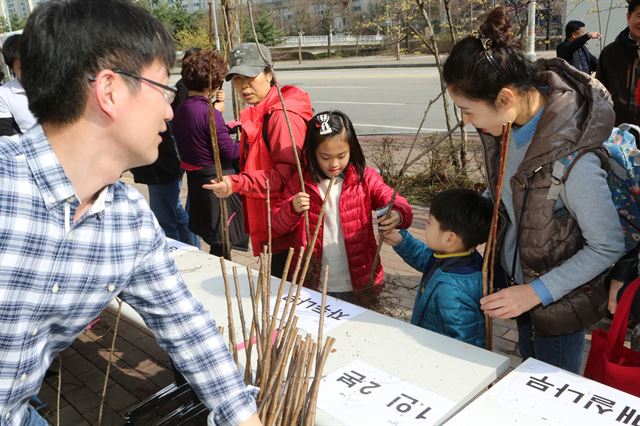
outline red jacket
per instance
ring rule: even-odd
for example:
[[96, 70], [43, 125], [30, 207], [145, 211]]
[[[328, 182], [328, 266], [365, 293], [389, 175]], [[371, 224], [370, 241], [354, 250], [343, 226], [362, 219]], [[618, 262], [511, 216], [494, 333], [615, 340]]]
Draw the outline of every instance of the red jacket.
[[[377, 246], [373, 228], [372, 211], [386, 206], [391, 200], [393, 189], [386, 185], [380, 175], [372, 168], [366, 167], [363, 180], [361, 182], [354, 166], [350, 164], [346, 169], [339, 204], [340, 221], [344, 238], [352, 286], [356, 289], [361, 289], [367, 286]], [[296, 236], [295, 248], [306, 244], [303, 215], [297, 214], [293, 208], [292, 201], [295, 195], [300, 192], [299, 180], [295, 176], [288, 181], [283, 195], [285, 198], [279, 209], [272, 211], [272, 226], [274, 235], [289, 233]], [[309, 222], [311, 236], [314, 233], [323, 200], [315, 183], [308, 172], [305, 172], [305, 190], [310, 196]], [[394, 203], [394, 210], [398, 211], [402, 218], [401, 228], [407, 228], [411, 225], [413, 217], [412, 209], [405, 198], [397, 194]], [[319, 232], [313, 252], [316, 259], [322, 260], [323, 222]], [[382, 286], [383, 270], [379, 261], [374, 282], [376, 286]]]
[[[240, 114], [242, 129], [240, 152], [240, 161], [241, 173], [230, 176], [233, 191], [243, 195], [247, 228], [251, 238], [254, 255], [259, 255], [268, 240], [266, 189], [267, 179], [270, 187], [271, 209], [276, 209], [279, 205], [282, 191], [290, 177], [297, 174], [295, 160], [290, 136], [276, 88], [272, 87], [266, 98], [258, 104], [244, 109]], [[283, 86], [281, 91], [287, 111], [293, 134], [300, 158], [306, 130], [306, 124], [313, 114], [309, 94], [293, 86]], [[284, 235], [278, 238], [272, 237], [272, 252], [276, 253], [289, 248], [293, 244], [291, 236]], [[262, 130], [265, 114], [271, 114], [268, 123], [269, 149], [263, 140]]]

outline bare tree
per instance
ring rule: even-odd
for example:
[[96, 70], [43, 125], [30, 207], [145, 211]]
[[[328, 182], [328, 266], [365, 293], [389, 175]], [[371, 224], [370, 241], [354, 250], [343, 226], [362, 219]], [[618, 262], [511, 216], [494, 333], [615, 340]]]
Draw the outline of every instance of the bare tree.
[[[416, 0], [416, 4], [426, 26], [424, 36], [414, 27], [412, 27], [417, 36], [421, 39], [434, 58], [439, 73], [445, 118], [445, 122], [448, 132], [451, 132], [452, 126], [452, 116], [451, 109], [448, 98], [446, 95], [446, 83], [442, 77], [443, 64], [437, 39], [434, 30], [430, 14], [430, 5], [424, 0]], [[449, 135], [449, 145], [451, 152], [452, 160], [457, 169], [462, 169], [462, 163], [456, 152], [453, 135]]]
[[411, 30], [412, 22], [415, 27], [418, 16], [416, 8], [411, 0], [383, 0], [373, 5], [371, 9], [371, 24], [377, 31], [386, 35], [388, 39], [388, 45], [394, 45], [397, 60], [400, 60], [400, 46], [402, 41], [405, 41], [407, 50], [409, 49], [409, 40], [412, 34]]
[[311, 2], [308, 0], [296, 0], [293, 4], [293, 24], [295, 27], [296, 33], [303, 32], [309, 32], [311, 29], [312, 20], [311, 17]]
[[228, 33], [228, 39], [230, 40], [232, 48], [240, 44], [241, 43], [241, 39], [240, 18], [238, 13], [238, 9], [237, 5], [236, 0], [221, 0], [224, 13], [226, 20], [226, 26]]
[[[238, 10], [236, 0], [221, 0], [222, 4], [225, 33], [226, 33], [225, 43], [226, 49], [229, 53], [229, 61], [231, 50], [242, 42], [241, 38], [240, 17], [238, 14]], [[231, 95], [234, 118], [238, 120], [241, 102], [237, 94], [232, 85], [232, 91]]]

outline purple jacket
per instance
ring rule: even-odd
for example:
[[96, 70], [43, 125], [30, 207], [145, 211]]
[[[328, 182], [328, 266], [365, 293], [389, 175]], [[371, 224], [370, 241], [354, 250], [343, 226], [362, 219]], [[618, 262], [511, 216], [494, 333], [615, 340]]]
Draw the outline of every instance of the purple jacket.
[[[213, 152], [210, 132], [208, 98], [203, 96], [189, 96], [177, 109], [172, 123], [174, 134], [182, 161], [201, 167], [213, 166]], [[221, 159], [222, 164], [239, 159], [239, 144], [235, 143], [231, 137], [222, 115], [218, 110], [214, 109], [214, 116]]]

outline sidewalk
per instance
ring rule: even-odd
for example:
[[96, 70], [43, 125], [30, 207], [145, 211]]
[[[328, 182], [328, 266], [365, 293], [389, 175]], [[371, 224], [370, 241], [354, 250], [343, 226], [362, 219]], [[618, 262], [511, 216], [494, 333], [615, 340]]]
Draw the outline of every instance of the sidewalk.
[[[340, 58], [330, 58], [310, 60], [304, 60], [300, 65], [297, 60], [275, 61], [274, 66], [275, 71], [323, 70], [328, 69], [346, 69], [369, 68], [391, 68], [414, 67], [436, 67], [434, 55], [401, 55], [400, 60], [396, 60], [396, 56], [382, 55], [375, 56], [363, 56]], [[536, 52], [538, 58], [551, 58], [557, 56], [554, 50]], [[441, 55], [441, 59], [444, 63], [447, 55]]]
[[[375, 56], [359, 56], [339, 58], [309, 59], [303, 60], [302, 65], [295, 60], [274, 61], [274, 68], [276, 72], [281, 71], [325, 70], [336, 69], [387, 68], [409, 68], [436, 67], [435, 58], [431, 55], [401, 55], [399, 62], [395, 56], [383, 55], [377, 55]], [[538, 58], [551, 58], [556, 56], [554, 50], [536, 52]], [[180, 67], [172, 67], [171, 74], [180, 75]], [[446, 59], [446, 55], [440, 55], [443, 61]]]

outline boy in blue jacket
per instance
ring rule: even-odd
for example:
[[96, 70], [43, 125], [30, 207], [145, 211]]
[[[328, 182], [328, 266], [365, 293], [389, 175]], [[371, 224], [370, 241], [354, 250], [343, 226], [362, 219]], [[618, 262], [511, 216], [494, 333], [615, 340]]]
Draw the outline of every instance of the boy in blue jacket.
[[459, 188], [442, 191], [433, 200], [427, 221], [424, 244], [405, 230], [394, 230], [386, 232], [383, 238], [412, 267], [423, 272], [414, 306], [411, 323], [435, 332], [481, 347], [486, 347], [484, 318], [479, 302], [482, 296], [482, 257], [476, 250], [476, 246], [486, 241], [490, 225], [492, 210], [491, 201], [471, 190]]

